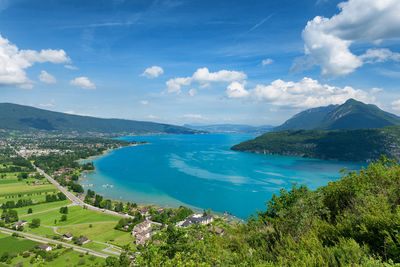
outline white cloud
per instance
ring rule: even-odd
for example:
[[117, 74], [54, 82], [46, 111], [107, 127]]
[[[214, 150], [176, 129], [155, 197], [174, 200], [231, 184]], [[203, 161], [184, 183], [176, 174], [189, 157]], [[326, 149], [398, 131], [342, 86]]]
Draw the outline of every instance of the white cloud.
[[272, 59], [268, 58], [263, 60], [262, 61], [262, 66], [265, 66], [273, 63], [274, 61]]
[[331, 104], [343, 104], [347, 99], [352, 98], [365, 102], [370, 103], [375, 101], [374, 96], [365, 91], [347, 86], [343, 88], [332, 86], [325, 84], [321, 84], [316, 80], [306, 77], [298, 82], [286, 82], [279, 79], [274, 81], [268, 85], [257, 85], [254, 89], [248, 90], [245, 89], [243, 84], [237, 83], [233, 83], [229, 85], [226, 92], [228, 97], [233, 98], [247, 98], [268, 103], [277, 106], [287, 106], [303, 108], [308, 108], [328, 105]]
[[200, 114], [186, 114], [182, 116], [185, 118], [188, 119], [201, 119], [204, 117]]
[[36, 63], [41, 63], [48, 62], [56, 64], [69, 62], [70, 58], [66, 54], [64, 50], [54, 50], [50, 49], [42, 50], [40, 52], [33, 50], [21, 50], [14, 44], [10, 43], [8, 39], [4, 38], [0, 34], [0, 85], [18, 85], [22, 88], [33, 88], [32, 82], [26, 75], [25, 69], [29, 68]]
[[372, 94], [375, 94], [383, 91], [383, 89], [381, 88], [371, 88], [371, 90], [370, 90]]
[[149, 104], [149, 101], [145, 100], [143, 100], [139, 102], [141, 103], [139, 104], [145, 105]]
[[144, 76], [150, 79], [155, 78], [159, 76], [164, 73], [164, 70], [159, 66], [153, 66], [151, 67], [146, 69], [141, 75], [142, 76]]
[[20, 84], [19, 87], [19, 88], [24, 89], [32, 89], [33, 88], [33, 84], [31, 83], [22, 83], [24, 84]]
[[359, 58], [363, 60], [365, 63], [369, 63], [371, 64], [384, 62], [390, 60], [396, 61], [400, 61], [400, 53], [395, 53], [391, 51], [388, 49], [368, 49], [365, 54], [361, 55]]
[[94, 83], [90, 81], [87, 77], [79, 77], [72, 80], [71, 79], [70, 84], [84, 89], [96, 89], [96, 87]]
[[318, 16], [308, 22], [302, 33], [302, 36], [305, 43], [305, 58], [296, 61], [292, 69], [295, 70], [314, 65], [319, 65], [322, 70], [322, 75], [333, 76], [345, 75], [350, 73], [365, 63], [369, 63], [382, 62], [382, 60], [396, 59], [399, 56], [395, 54], [390, 54], [388, 49], [370, 50], [363, 55], [357, 56], [350, 51], [350, 46], [356, 42], [366, 42], [377, 43], [385, 39], [400, 37], [400, 1], [396, 0], [351, 0], [338, 4], [340, 9], [340, 13], [330, 18], [326, 18]]
[[190, 77], [182, 77], [171, 79], [166, 82], [167, 88], [168, 86], [167, 92], [170, 93], [177, 93], [177, 94], [181, 93], [182, 86], [188, 86], [194, 82], [200, 83], [200, 88], [204, 88], [210, 86], [210, 83], [221, 82], [225, 82], [240, 81], [246, 79], [247, 77], [246, 73], [235, 71], [221, 70], [217, 72], [209, 72], [208, 68], [200, 68]]
[[188, 77], [186, 78], [177, 78], [171, 79], [166, 82], [167, 88], [168, 86], [167, 92], [170, 93], [177, 93], [177, 94], [181, 93], [181, 87], [190, 85], [192, 81], [192, 78]]
[[245, 83], [241, 83], [234, 81], [236, 82], [232, 82], [227, 88], [226, 93], [229, 98], [241, 98], [246, 97], [250, 94], [249, 93], [245, 88]]
[[47, 72], [43, 70], [42, 70], [40, 75], [38, 77], [40, 81], [45, 83], [52, 84], [56, 83], [56, 78]]
[[396, 111], [400, 111], [400, 99], [399, 99], [395, 101], [394, 101], [391, 103], [392, 109]]
[[195, 96], [197, 94], [197, 90], [193, 88], [189, 90], [189, 95], [191, 96]]
[[64, 65], [64, 68], [72, 70], [78, 70], [78, 67], [71, 65]]

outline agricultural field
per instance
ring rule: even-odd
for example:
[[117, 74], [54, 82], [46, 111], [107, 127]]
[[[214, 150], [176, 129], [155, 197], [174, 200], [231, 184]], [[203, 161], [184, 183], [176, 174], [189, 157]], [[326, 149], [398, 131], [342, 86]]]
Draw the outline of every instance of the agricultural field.
[[[60, 255], [56, 258], [47, 262], [40, 262], [40, 266], [64, 267], [81, 265], [79, 266], [103, 266], [105, 259], [101, 258], [74, 251], [70, 249], [63, 248], [61, 249], [52, 250]], [[19, 256], [13, 259], [10, 264], [4, 264], [0, 263], [0, 266], [16, 266], [16, 264], [23, 264], [20, 266], [32, 266], [31, 260], [33, 255], [29, 257], [24, 258], [23, 256]]]
[[21, 238], [14, 237], [7, 235], [1, 235], [0, 238], [0, 251], [2, 255], [4, 252], [13, 253], [18, 253], [23, 252], [35, 247], [40, 244], [36, 242], [29, 240]]
[[41, 219], [41, 225], [56, 226], [63, 226], [72, 225], [85, 224], [99, 222], [113, 222], [117, 223], [120, 218], [115, 216], [110, 215], [89, 210], [83, 208], [79, 206], [72, 206], [68, 208], [67, 221], [60, 221], [62, 215], [58, 210], [54, 210], [42, 213], [38, 215], [32, 215], [24, 217], [24, 221], [25, 220], [31, 223], [32, 219], [39, 218]]
[[92, 240], [95, 240], [101, 242], [108, 243], [120, 246], [130, 244], [134, 241], [130, 233], [117, 230], [114, 229], [116, 222], [107, 223], [109, 222], [103, 223], [97, 222], [99, 223], [85, 224], [79, 225], [58, 227], [57, 230], [60, 233], [64, 234], [69, 232], [76, 236], [77, 235], [83, 235], [87, 237]]
[[70, 200], [62, 200], [64, 201], [47, 202], [39, 204], [13, 209], [16, 210], [18, 213], [19, 217], [25, 216], [28, 215], [28, 209], [30, 209], [31, 208], [33, 213], [35, 213], [45, 211], [51, 209], [55, 209], [66, 206], [72, 203]]

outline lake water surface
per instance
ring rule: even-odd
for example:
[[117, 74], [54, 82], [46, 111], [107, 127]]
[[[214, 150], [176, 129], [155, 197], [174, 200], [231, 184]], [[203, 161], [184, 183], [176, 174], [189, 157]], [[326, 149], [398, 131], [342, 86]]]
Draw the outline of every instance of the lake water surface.
[[362, 165], [358, 163], [344, 162], [336, 162], [290, 157], [255, 154], [231, 151], [230, 146], [255, 137], [251, 134], [209, 134], [207, 135], [175, 135], [141, 136], [124, 137], [119, 139], [126, 140], [147, 141], [149, 144], [119, 149], [111, 152], [105, 156], [94, 159], [96, 171], [87, 175], [81, 183], [87, 189], [92, 189], [106, 197], [141, 203], [153, 203], [163, 206], [175, 207], [183, 205], [221, 212], [225, 211], [244, 219], [257, 209], [261, 210], [265, 209], [264, 203], [282, 188], [291, 189], [292, 183], [305, 184], [314, 189], [340, 177], [339, 170], [346, 167], [350, 170], [359, 170]]

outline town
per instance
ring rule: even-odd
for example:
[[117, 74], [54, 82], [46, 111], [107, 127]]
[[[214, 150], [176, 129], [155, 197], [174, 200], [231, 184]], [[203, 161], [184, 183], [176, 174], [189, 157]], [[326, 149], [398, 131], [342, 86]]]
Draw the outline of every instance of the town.
[[149, 245], [160, 246], [169, 242], [169, 235], [189, 235], [196, 240], [201, 240], [208, 235], [225, 236], [227, 216], [212, 214], [210, 210], [197, 213], [187, 207], [172, 208], [107, 199], [90, 189], [85, 190], [80, 184], [80, 177], [86, 172], [95, 170], [92, 162], [79, 163], [83, 159], [104, 154], [107, 151], [137, 144], [138, 143], [92, 137], [82, 137], [61, 138], [57, 136], [42, 136], [28, 142], [25, 138], [7, 136], [0, 139], [0, 207], [2, 211], [0, 223], [0, 238], [12, 244], [11, 249], [5, 247], [0, 258], [0, 262], [10, 265], [14, 264], [34, 264], [38, 263], [56, 265], [67, 260], [82, 265], [98, 265], [115, 266], [116, 262], [122, 263], [139, 262], [142, 253]]

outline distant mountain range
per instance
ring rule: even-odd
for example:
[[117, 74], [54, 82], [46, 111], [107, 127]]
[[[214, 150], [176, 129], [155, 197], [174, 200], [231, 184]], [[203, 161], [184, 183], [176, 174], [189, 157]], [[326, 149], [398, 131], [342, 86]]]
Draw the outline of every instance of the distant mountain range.
[[310, 109], [297, 114], [280, 126], [276, 127], [273, 132], [266, 133], [252, 140], [246, 141], [232, 147], [233, 150], [256, 153], [284, 155], [332, 160], [353, 161], [371, 161], [376, 160], [382, 155], [386, 155], [390, 158], [400, 159], [400, 124], [400, 118], [393, 114], [383, 111], [374, 105], [369, 105], [350, 99], [343, 104]]
[[365, 104], [359, 101], [353, 99], [349, 99], [343, 105], [333, 105], [309, 109], [298, 113], [281, 125], [273, 129], [274, 131], [303, 129], [306, 130], [346, 130], [372, 128], [377, 128], [400, 124], [400, 117], [390, 113], [386, 112], [371, 104]]
[[184, 127], [151, 122], [117, 119], [110, 119], [98, 118], [87, 116], [82, 116], [50, 111], [32, 107], [8, 103], [0, 103], [0, 129], [26, 131], [42, 131], [66, 133], [91, 134], [107, 134], [111, 135], [136, 134], [190, 134], [201, 133], [201, 131], [190, 129]]
[[247, 125], [235, 124], [225, 124], [203, 125], [193, 125], [185, 124], [184, 127], [197, 130], [205, 131], [213, 133], [253, 133], [258, 134], [265, 133], [270, 131], [275, 127], [270, 125], [256, 126]]

